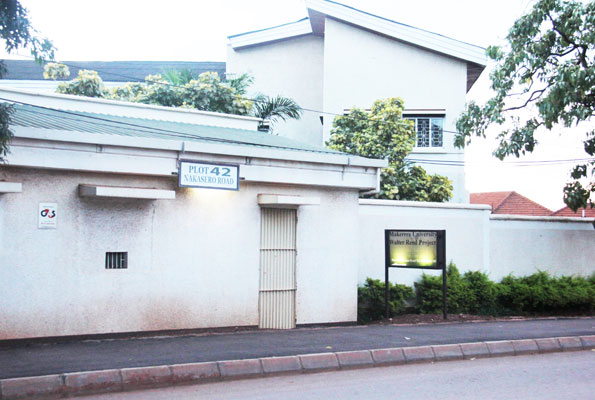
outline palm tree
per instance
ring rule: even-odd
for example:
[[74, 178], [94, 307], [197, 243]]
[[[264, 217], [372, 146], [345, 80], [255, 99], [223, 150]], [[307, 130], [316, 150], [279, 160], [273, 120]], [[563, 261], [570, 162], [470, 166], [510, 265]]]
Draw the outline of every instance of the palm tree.
[[248, 89], [254, 82], [254, 77], [248, 73], [244, 73], [238, 76], [228, 79], [227, 82], [235, 91], [236, 95], [242, 96], [246, 95]]
[[[260, 94], [253, 99], [253, 115], [261, 119], [259, 126], [259, 130], [272, 132], [272, 126], [280, 120], [285, 121], [289, 119], [300, 119], [302, 114], [302, 109], [293, 99], [284, 97], [279, 95], [272, 97]], [[265, 120], [269, 121], [270, 125], [265, 124]]]
[[163, 71], [162, 76], [166, 81], [175, 86], [182, 86], [197, 78], [191, 70], [187, 69], [182, 69], [178, 70], [174, 69], [168, 69]]

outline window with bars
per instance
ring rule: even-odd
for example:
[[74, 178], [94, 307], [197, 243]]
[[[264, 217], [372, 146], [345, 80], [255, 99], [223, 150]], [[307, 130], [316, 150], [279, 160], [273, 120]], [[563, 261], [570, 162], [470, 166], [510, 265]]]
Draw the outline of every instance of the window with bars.
[[416, 134], [416, 142], [415, 146], [419, 148], [443, 147], [443, 125], [444, 117], [412, 116], [405, 116], [406, 119], [413, 121]]
[[105, 269], [128, 269], [128, 252], [106, 252], [105, 265]]

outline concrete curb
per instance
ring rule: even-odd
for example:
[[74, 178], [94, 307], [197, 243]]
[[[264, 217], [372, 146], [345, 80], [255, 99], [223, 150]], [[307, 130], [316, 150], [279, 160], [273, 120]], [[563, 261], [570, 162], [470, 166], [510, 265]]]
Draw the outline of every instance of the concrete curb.
[[185, 384], [192, 384], [300, 373], [311, 373], [323, 371], [442, 361], [568, 351], [587, 350], [595, 349], [595, 335], [589, 336], [561, 337], [483, 342], [370, 350], [365, 350], [265, 358], [143, 367], [81, 372], [0, 380], [0, 399], [7, 400], [30, 398], [39, 398], [52, 399], [93, 394], [125, 391]]

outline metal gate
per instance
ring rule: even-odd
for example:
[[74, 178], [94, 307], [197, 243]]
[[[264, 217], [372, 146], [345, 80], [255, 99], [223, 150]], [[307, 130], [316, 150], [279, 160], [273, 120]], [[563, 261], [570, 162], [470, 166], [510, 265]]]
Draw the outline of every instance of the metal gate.
[[297, 215], [295, 209], [261, 208], [260, 270], [259, 315], [259, 327], [269, 329], [287, 329], [294, 328], [296, 319], [295, 305], [296, 283], [296, 229]]

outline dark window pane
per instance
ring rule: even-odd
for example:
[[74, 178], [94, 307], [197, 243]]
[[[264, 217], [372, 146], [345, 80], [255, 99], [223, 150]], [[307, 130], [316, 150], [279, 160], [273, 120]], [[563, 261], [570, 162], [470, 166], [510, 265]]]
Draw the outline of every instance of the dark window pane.
[[430, 147], [430, 118], [417, 118], [417, 147]]
[[431, 140], [432, 142], [432, 147], [442, 147], [443, 145], [443, 119], [441, 118], [434, 118], [436, 119], [432, 119], [432, 128], [431, 126], [432, 136]]

